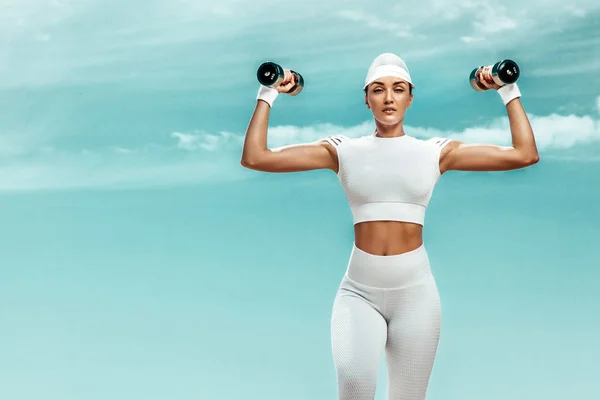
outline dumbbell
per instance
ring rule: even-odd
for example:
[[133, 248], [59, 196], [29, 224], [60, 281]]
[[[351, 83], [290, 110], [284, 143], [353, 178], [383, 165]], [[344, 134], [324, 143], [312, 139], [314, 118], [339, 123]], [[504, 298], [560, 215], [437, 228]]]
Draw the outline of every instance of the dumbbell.
[[[273, 62], [264, 62], [259, 67], [257, 71], [257, 78], [260, 83], [265, 86], [272, 87], [278, 86], [283, 81], [285, 74], [285, 70], [280, 65]], [[300, 93], [304, 86], [304, 79], [300, 74], [292, 70], [288, 70], [295, 76], [295, 84], [286, 94], [294, 96]]]
[[507, 84], [515, 83], [518, 79], [520, 75], [520, 69], [516, 62], [509, 59], [505, 59], [496, 63], [492, 66], [481, 66], [473, 70], [470, 75], [470, 83], [473, 89], [477, 91], [484, 91], [489, 89], [480, 83], [477, 77], [481, 69], [483, 74], [488, 80], [492, 80], [501, 87]]

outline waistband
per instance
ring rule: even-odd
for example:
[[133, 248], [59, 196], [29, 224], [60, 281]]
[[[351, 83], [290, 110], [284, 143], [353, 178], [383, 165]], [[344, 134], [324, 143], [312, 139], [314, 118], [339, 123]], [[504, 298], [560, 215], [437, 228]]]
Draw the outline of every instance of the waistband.
[[368, 286], [382, 288], [397, 288], [413, 286], [422, 282], [432, 276], [427, 252], [423, 243], [420, 247], [410, 251], [396, 255], [384, 256], [376, 255], [368, 253], [359, 249], [354, 243], [351, 253], [346, 272], [346, 276], [357, 283]]

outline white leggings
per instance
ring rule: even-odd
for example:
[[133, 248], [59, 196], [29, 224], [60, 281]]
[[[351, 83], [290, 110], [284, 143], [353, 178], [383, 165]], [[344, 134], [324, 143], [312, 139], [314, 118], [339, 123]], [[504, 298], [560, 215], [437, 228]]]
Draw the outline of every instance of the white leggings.
[[354, 244], [347, 269], [334, 301], [331, 324], [332, 351], [337, 377], [339, 400], [374, 400], [378, 370], [382, 355], [385, 349], [388, 375], [388, 400], [425, 400], [427, 389], [438, 345], [441, 323], [440, 299], [435, 281], [430, 269], [428, 256], [424, 246], [403, 254], [388, 256], [373, 255], [360, 250]]

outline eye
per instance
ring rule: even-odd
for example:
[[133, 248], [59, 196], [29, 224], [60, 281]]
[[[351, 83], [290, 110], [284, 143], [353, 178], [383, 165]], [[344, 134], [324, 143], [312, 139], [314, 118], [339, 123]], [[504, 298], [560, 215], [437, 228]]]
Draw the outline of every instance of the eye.
[[398, 92], [402, 92], [405, 91], [401, 88], [396, 88], [395, 91]]

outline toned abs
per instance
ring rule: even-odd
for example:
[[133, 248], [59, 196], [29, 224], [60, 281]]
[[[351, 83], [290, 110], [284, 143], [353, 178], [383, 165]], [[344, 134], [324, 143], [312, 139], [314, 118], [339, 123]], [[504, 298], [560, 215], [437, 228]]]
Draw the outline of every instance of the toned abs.
[[408, 252], [417, 248], [423, 243], [422, 235], [423, 227], [417, 224], [411, 223], [391, 221], [373, 221], [359, 223], [354, 225], [355, 245], [360, 249], [368, 253], [375, 255], [387, 256], [400, 254]]

